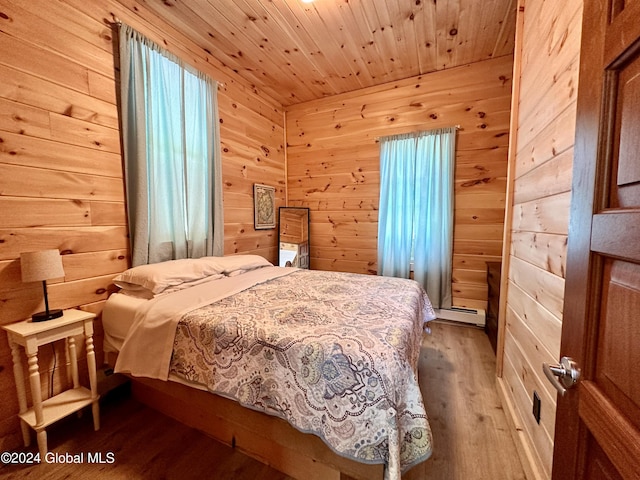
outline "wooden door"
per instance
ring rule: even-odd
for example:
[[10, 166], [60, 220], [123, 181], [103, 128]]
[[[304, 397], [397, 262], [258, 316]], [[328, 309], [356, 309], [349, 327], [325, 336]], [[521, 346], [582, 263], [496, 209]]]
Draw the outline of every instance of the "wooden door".
[[580, 382], [563, 396], [558, 395], [553, 472], [553, 480], [640, 478], [640, 0], [585, 0], [578, 96], [578, 106], [571, 218], [570, 223], [561, 353], [576, 360], [582, 370]]

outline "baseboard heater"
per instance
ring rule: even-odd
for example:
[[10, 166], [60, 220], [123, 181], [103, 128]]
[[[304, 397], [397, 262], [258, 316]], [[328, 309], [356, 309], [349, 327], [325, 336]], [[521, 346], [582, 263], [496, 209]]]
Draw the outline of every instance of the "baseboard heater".
[[434, 309], [437, 319], [473, 324], [484, 328], [486, 321], [486, 314], [484, 309], [469, 309], [457, 307], [453, 307], [449, 309]]

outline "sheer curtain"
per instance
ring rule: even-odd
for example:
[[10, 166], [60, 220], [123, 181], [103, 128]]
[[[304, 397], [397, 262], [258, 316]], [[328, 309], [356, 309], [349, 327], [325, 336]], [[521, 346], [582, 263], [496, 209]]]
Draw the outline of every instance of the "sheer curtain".
[[133, 266], [173, 259], [223, 254], [223, 224], [221, 161], [217, 104], [217, 83], [205, 75], [191, 68], [128, 26], [120, 26], [121, 110], [129, 227]]
[[435, 308], [450, 308], [452, 301], [451, 282], [453, 235], [453, 215], [455, 140], [455, 127], [381, 138], [380, 168], [381, 176], [378, 228], [378, 273], [382, 275], [409, 278], [412, 264], [415, 280], [422, 284]]

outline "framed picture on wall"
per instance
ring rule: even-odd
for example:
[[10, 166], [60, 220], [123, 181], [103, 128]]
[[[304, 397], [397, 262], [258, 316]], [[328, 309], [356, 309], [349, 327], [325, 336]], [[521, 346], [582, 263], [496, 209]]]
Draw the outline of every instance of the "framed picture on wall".
[[273, 187], [261, 184], [254, 184], [254, 227], [256, 230], [261, 229], [271, 229], [275, 228], [276, 222], [275, 195], [275, 187]]

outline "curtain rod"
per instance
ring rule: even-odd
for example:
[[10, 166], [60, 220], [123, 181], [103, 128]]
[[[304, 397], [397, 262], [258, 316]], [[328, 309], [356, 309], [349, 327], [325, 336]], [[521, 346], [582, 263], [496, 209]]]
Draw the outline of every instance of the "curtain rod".
[[[227, 87], [225, 86], [227, 85], [223, 82], [216, 80], [218, 89]], [[122, 27], [123, 23], [122, 21], [116, 18], [113, 23], [115, 23], [118, 27]]]
[[[379, 142], [380, 139], [389, 136], [394, 136], [392, 135], [382, 135], [384, 136], [380, 136], [374, 137], [374, 141]], [[438, 127], [441, 128], [454, 128], [457, 130], [462, 130], [462, 129], [461, 125], [457, 124], [459, 125], [455, 125], [452, 127]], [[427, 131], [429, 130], [425, 130], [423, 131]], [[409, 132], [407, 133], [411, 133], [413, 132]], [[400, 135], [402, 134], [397, 134]]]

